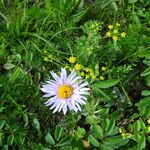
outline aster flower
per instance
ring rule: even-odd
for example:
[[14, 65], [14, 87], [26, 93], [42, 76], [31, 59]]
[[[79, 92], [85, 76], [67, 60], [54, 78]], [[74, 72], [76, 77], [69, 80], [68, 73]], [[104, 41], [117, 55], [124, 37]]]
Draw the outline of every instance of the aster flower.
[[85, 96], [85, 95], [89, 95], [89, 92], [88, 83], [81, 78], [80, 76], [76, 76], [76, 74], [75, 70], [72, 70], [70, 74], [71, 75], [67, 75], [67, 72], [65, 68], [61, 68], [61, 73], [60, 77], [55, 73], [52, 71], [50, 72], [54, 80], [50, 80], [45, 84], [43, 84], [41, 90], [45, 93], [47, 93], [42, 97], [46, 97], [49, 98], [45, 103], [46, 106], [51, 106], [50, 109], [53, 109], [53, 113], [63, 111], [64, 114], [66, 114], [67, 110], [74, 110], [75, 112], [80, 111], [81, 111], [81, 105], [84, 105], [87, 99]]

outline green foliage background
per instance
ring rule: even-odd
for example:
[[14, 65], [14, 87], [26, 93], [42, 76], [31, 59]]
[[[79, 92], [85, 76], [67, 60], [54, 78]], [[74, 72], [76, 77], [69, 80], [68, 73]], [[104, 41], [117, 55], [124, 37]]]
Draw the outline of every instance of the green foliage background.
[[[149, 89], [150, 85], [150, 0], [66, 0], [39, 0], [35, 1], [31, 0], [1, 0], [0, 3], [0, 98], [0, 148], [4, 150], [14, 149], [27, 150], [29, 149], [34, 150], [79, 150], [88, 149], [113, 150], [117, 149], [122, 150], [148, 150], [150, 146], [150, 125], [147, 121], [150, 117], [150, 93]], [[82, 111], [77, 113], [72, 112], [68, 112], [66, 116], [61, 113], [54, 114], [43, 104], [45, 100], [42, 96], [42, 92], [40, 90], [41, 84], [51, 77], [49, 71], [53, 70], [59, 72], [61, 67], [69, 66], [74, 67], [67, 61], [70, 56], [77, 56], [77, 61], [81, 66], [81, 71], [78, 71], [79, 75], [82, 72], [88, 74], [85, 69], [87, 66], [93, 70], [94, 78], [85, 76], [86, 80], [90, 83], [91, 93]], [[118, 31], [119, 36], [117, 42], [111, 38], [105, 35], [109, 31], [108, 26], [113, 24], [114, 28], [118, 22], [120, 25]], [[124, 37], [120, 36], [121, 31], [128, 34]], [[103, 76], [105, 80], [100, 80], [99, 76]], [[106, 67], [105, 71], [101, 70], [101, 67]]]

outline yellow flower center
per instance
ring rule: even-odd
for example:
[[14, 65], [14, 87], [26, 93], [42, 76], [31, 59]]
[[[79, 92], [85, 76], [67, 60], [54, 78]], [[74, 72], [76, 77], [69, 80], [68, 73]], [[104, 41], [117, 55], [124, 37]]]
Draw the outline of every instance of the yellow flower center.
[[58, 89], [58, 94], [59, 98], [64, 99], [71, 97], [73, 90], [73, 88], [71, 86], [67, 85], [63, 84], [65, 85], [61, 85]]

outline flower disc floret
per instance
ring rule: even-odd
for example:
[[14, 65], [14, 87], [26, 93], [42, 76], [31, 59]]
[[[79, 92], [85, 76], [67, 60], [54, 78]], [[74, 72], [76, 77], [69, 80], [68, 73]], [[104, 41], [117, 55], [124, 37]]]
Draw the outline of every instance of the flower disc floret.
[[53, 113], [63, 111], [64, 114], [66, 114], [68, 110], [72, 110], [76, 112], [79, 111], [81, 111], [81, 106], [85, 104], [87, 99], [86, 96], [90, 94], [90, 90], [88, 87], [88, 83], [79, 76], [76, 76], [76, 71], [74, 70], [73, 69], [69, 75], [67, 75], [67, 72], [65, 68], [62, 68], [61, 70], [61, 74], [59, 77], [57, 74], [52, 71], [51, 70], [51, 74], [54, 79], [55, 80], [50, 80], [45, 84], [43, 84], [41, 90], [45, 93], [46, 93], [43, 97], [49, 98], [45, 103], [46, 106], [51, 106], [50, 109], [53, 109]]
[[73, 90], [71, 86], [67, 85], [61, 85], [58, 89], [58, 94], [59, 98], [64, 99], [71, 97], [72, 93]]

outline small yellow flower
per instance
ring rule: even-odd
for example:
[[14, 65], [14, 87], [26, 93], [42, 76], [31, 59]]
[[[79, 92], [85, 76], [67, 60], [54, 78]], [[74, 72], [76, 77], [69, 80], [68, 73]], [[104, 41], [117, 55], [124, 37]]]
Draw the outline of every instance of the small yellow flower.
[[113, 33], [117, 34], [118, 32], [118, 30], [114, 30]]
[[48, 57], [44, 57], [44, 61], [48, 62], [49, 60], [49, 58]]
[[67, 69], [70, 67], [67, 65], [64, 67]]
[[109, 25], [108, 27], [110, 30], [113, 29], [113, 25]]
[[81, 76], [84, 77], [85, 73], [83, 72], [81, 72]]
[[75, 67], [76, 70], [80, 70], [81, 69], [81, 65], [80, 64], [76, 64]]
[[147, 129], [150, 133], [150, 126], [148, 126]]
[[116, 36], [114, 36], [112, 37], [114, 41], [117, 41], [118, 39], [118, 37]]
[[106, 36], [111, 37], [111, 32], [106, 32]]
[[124, 33], [123, 31], [121, 34], [121, 37], [125, 37], [126, 35], [125, 31]]
[[115, 25], [119, 27], [121, 25], [119, 23], [115, 23], [117, 24]]
[[85, 70], [87, 72], [89, 72], [90, 68], [86, 67]]
[[76, 57], [71, 56], [70, 58], [69, 56], [69, 62], [73, 64], [74, 63], [76, 62]]
[[122, 128], [119, 128], [119, 133], [123, 133], [124, 132]]
[[86, 79], [90, 78], [90, 75], [88, 73], [86, 76]]
[[147, 121], [148, 124], [150, 124], [150, 117]]
[[101, 68], [102, 71], [106, 71], [107, 67], [104, 66], [102, 67]]
[[105, 80], [105, 77], [104, 76], [100, 76], [100, 80]]
[[123, 138], [126, 138], [126, 133], [123, 133], [121, 134]]

